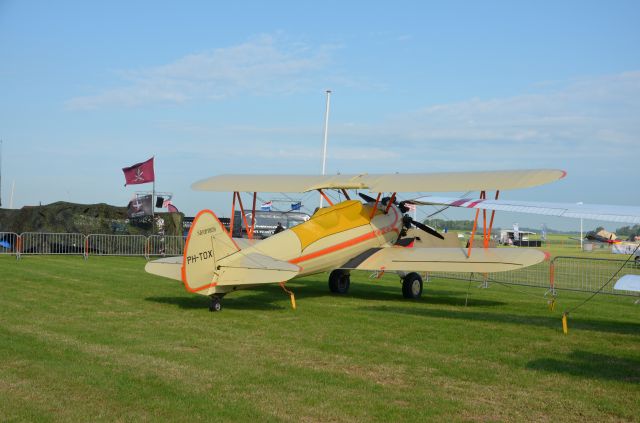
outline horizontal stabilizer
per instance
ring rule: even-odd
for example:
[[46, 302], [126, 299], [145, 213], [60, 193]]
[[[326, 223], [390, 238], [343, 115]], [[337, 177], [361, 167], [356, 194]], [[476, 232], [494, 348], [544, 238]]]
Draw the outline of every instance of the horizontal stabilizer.
[[539, 250], [514, 248], [476, 248], [471, 250], [471, 256], [467, 258], [467, 250], [460, 248], [413, 248], [394, 247], [390, 248], [372, 249], [340, 267], [344, 269], [379, 271], [381, 270], [392, 271], [456, 272], [471, 273], [469, 272], [489, 273], [514, 270], [537, 264], [545, 259], [545, 254]]
[[179, 257], [169, 257], [156, 260], [147, 263], [145, 267], [145, 271], [155, 275], [172, 279], [182, 281], [181, 270], [183, 259], [180, 255]]
[[424, 197], [409, 201], [409, 203], [420, 205], [433, 205], [490, 210], [557, 216], [561, 217], [589, 219], [640, 224], [640, 207], [573, 203], [557, 203], [522, 201], [441, 197]]
[[283, 282], [297, 276], [300, 271], [299, 267], [290, 263], [272, 258], [268, 256], [256, 253], [244, 254], [240, 253], [223, 259], [218, 262], [219, 267], [217, 281], [217, 285], [221, 286], [228, 285], [248, 285]]

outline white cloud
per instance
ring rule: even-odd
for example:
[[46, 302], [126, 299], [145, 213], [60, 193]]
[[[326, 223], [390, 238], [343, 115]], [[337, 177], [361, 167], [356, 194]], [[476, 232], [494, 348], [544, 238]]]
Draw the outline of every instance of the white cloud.
[[93, 109], [105, 106], [121, 106], [130, 107], [153, 103], [179, 103], [195, 99], [216, 100], [246, 92], [259, 95], [278, 93], [292, 93], [307, 89], [315, 72], [325, 68], [330, 62], [330, 47], [326, 46], [314, 49], [302, 44], [285, 44], [275, 37], [268, 35], [264, 35], [252, 40], [238, 45], [185, 56], [171, 63], [147, 69], [123, 71], [117, 73], [127, 83], [122, 86], [105, 90], [97, 94], [72, 98], [66, 102], [67, 107], [74, 109]]
[[640, 124], [640, 72], [627, 72], [608, 76], [576, 79], [535, 93], [502, 98], [485, 99], [474, 98], [460, 102], [431, 105], [418, 110], [391, 117], [378, 124], [365, 124], [333, 125], [334, 132], [352, 140], [351, 146], [358, 144], [363, 146], [380, 145], [392, 142], [419, 157], [432, 157], [447, 158], [451, 164], [459, 158], [471, 158], [477, 162], [520, 157], [535, 164], [549, 162], [550, 158], [559, 159], [600, 158], [614, 160], [627, 157], [633, 152], [639, 152]]

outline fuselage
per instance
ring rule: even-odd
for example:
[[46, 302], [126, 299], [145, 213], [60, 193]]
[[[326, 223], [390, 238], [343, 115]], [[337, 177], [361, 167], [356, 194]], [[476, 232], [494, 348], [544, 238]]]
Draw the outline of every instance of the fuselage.
[[349, 200], [317, 211], [310, 220], [294, 227], [274, 235], [242, 251], [248, 253], [255, 252], [298, 265], [301, 269], [300, 276], [332, 270], [343, 265], [351, 259], [370, 249], [393, 245], [396, 241], [402, 228], [402, 214], [396, 205], [391, 205], [385, 214], [386, 206], [379, 205], [372, 217], [373, 205], [354, 200]]

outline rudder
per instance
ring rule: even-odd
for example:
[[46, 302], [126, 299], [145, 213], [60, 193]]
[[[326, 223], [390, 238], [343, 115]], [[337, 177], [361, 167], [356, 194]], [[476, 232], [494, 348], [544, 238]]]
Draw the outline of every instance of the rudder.
[[204, 290], [216, 286], [217, 282], [216, 262], [233, 254], [240, 250], [215, 214], [210, 210], [202, 210], [195, 218], [190, 229], [185, 245], [181, 274], [183, 283], [188, 291], [200, 293]]

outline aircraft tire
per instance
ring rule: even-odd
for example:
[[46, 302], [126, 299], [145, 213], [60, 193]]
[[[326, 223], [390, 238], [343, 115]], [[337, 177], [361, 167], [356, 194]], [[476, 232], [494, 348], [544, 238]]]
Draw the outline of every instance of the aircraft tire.
[[339, 294], [343, 295], [347, 293], [349, 289], [350, 285], [350, 274], [343, 270], [338, 269], [331, 272], [329, 278], [329, 288], [332, 293]]
[[423, 289], [423, 282], [421, 277], [418, 273], [412, 272], [405, 276], [402, 280], [402, 289], [403, 297], [409, 299], [420, 299]]
[[209, 307], [209, 311], [212, 312], [216, 312], [221, 311], [222, 307], [221, 300], [221, 298], [216, 296], [212, 296], [211, 298], [211, 302]]

